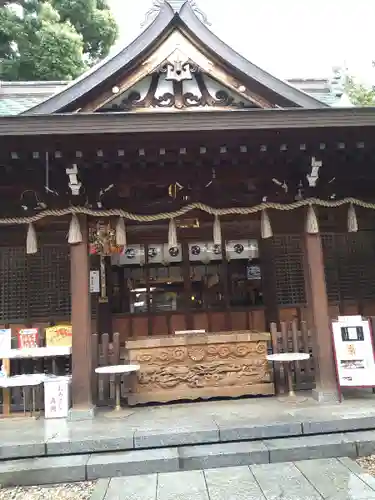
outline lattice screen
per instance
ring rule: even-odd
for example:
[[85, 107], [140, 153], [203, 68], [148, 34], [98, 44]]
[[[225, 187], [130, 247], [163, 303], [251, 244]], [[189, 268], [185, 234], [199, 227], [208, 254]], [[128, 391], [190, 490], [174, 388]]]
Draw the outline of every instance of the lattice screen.
[[375, 298], [375, 233], [370, 231], [362, 231], [364, 232], [323, 235], [323, 246], [325, 257], [327, 289], [330, 300], [339, 301], [358, 301], [362, 299], [371, 299]]
[[36, 255], [26, 256], [24, 247], [0, 247], [0, 322], [22, 322], [26, 319], [54, 318], [61, 318], [70, 316], [70, 266], [68, 246], [60, 245], [42, 245]]
[[282, 305], [301, 304], [305, 303], [305, 289], [303, 263], [302, 241], [299, 235], [276, 235], [273, 239], [273, 248], [275, 269], [276, 289], [278, 304]]
[[22, 247], [0, 247], [0, 320], [4, 322], [26, 318], [28, 314], [28, 286], [27, 267], [25, 257], [25, 249]]
[[[344, 233], [340, 234], [328, 233], [322, 233], [322, 242], [324, 257], [327, 291], [329, 302], [336, 303], [343, 301], [352, 301], [357, 302], [364, 299], [375, 299], [375, 232], [365, 231], [354, 233]], [[303, 263], [302, 238], [298, 235], [276, 235], [273, 240], [273, 246], [275, 266], [277, 296], [279, 305], [298, 304], [305, 303], [305, 289]]]
[[340, 290], [339, 271], [337, 263], [336, 246], [338, 242], [335, 234], [328, 234], [323, 233], [321, 236], [325, 267], [325, 273], [327, 293], [329, 302], [340, 302]]

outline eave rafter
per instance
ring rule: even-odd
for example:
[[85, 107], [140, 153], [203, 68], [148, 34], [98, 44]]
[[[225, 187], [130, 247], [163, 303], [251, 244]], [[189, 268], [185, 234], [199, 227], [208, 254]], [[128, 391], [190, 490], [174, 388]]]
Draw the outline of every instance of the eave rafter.
[[[27, 138], [7, 140], [6, 150], [1, 147], [0, 168], [2, 178], [0, 214], [13, 213], [19, 216], [23, 214], [22, 204], [38, 212], [42, 201], [48, 208], [63, 208], [72, 204], [95, 208], [121, 208], [140, 213], [155, 213], [177, 208], [189, 202], [204, 202], [214, 207], [225, 206], [253, 206], [265, 200], [274, 202], [291, 203], [296, 200], [317, 197], [324, 200], [335, 200], [351, 196], [371, 201], [373, 197], [375, 178], [372, 159], [374, 150], [370, 130], [360, 129], [348, 131], [337, 129], [334, 134], [318, 130], [266, 132], [210, 134], [189, 135], [176, 133], [131, 137], [100, 135], [88, 137], [80, 136], [74, 144], [70, 138]], [[78, 185], [82, 186], [77, 196], [70, 191], [68, 172], [75, 165]], [[317, 176], [317, 183], [310, 183], [309, 177]], [[22, 185], [13, 181], [16, 177], [22, 179]], [[30, 191], [21, 197], [24, 190]], [[319, 172], [313, 171], [319, 165]]]

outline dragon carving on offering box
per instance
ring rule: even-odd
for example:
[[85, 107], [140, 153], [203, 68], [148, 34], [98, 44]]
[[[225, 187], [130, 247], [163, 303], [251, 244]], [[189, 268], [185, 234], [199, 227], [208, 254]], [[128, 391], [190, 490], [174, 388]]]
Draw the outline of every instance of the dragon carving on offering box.
[[271, 368], [266, 358], [268, 346], [269, 334], [265, 333], [237, 332], [226, 332], [222, 334], [188, 335], [171, 336], [161, 339], [152, 339], [128, 341], [126, 345], [129, 353], [130, 362], [139, 364], [141, 368], [132, 379], [129, 404], [148, 402], [164, 402], [178, 400], [230, 396], [234, 397], [249, 394], [274, 394], [275, 390]]
[[225, 385], [230, 386], [237, 385], [240, 380], [244, 381], [249, 384], [262, 381], [266, 382], [270, 382], [270, 375], [268, 369], [268, 361], [257, 360], [244, 364], [216, 362], [208, 365], [202, 364], [195, 364], [191, 366], [165, 366], [141, 372], [138, 378], [139, 385], [145, 385], [149, 389], [166, 389], [184, 386], [188, 388], [200, 388]]

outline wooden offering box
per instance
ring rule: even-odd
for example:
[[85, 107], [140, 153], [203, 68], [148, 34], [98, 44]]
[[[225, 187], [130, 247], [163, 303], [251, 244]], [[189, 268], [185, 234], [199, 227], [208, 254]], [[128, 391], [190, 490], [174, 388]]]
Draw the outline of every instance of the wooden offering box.
[[130, 378], [130, 392], [128, 400], [129, 405], [151, 402], [168, 402], [178, 400], [206, 399], [216, 397], [236, 397], [244, 395], [273, 395], [275, 391], [270, 368], [267, 359], [267, 345], [271, 334], [247, 331], [201, 334], [188, 334], [155, 338], [146, 338], [127, 341], [126, 346], [131, 364], [138, 363], [141, 367], [140, 371]]

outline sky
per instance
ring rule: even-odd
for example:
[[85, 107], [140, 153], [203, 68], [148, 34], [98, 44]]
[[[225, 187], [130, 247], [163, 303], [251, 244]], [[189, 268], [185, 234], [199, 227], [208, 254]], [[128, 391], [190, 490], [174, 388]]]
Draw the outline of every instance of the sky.
[[[306, 78], [331, 77], [333, 66], [346, 66], [351, 74], [366, 83], [375, 81], [375, 71], [371, 63], [375, 56], [375, 0], [196, 0], [197, 5], [207, 16], [211, 24], [210, 29], [225, 42], [252, 62], [273, 74], [284, 79], [297, 77]], [[120, 39], [116, 46], [129, 44], [141, 31], [141, 25], [146, 13], [152, 4], [152, 0], [108, 0], [120, 27]]]

